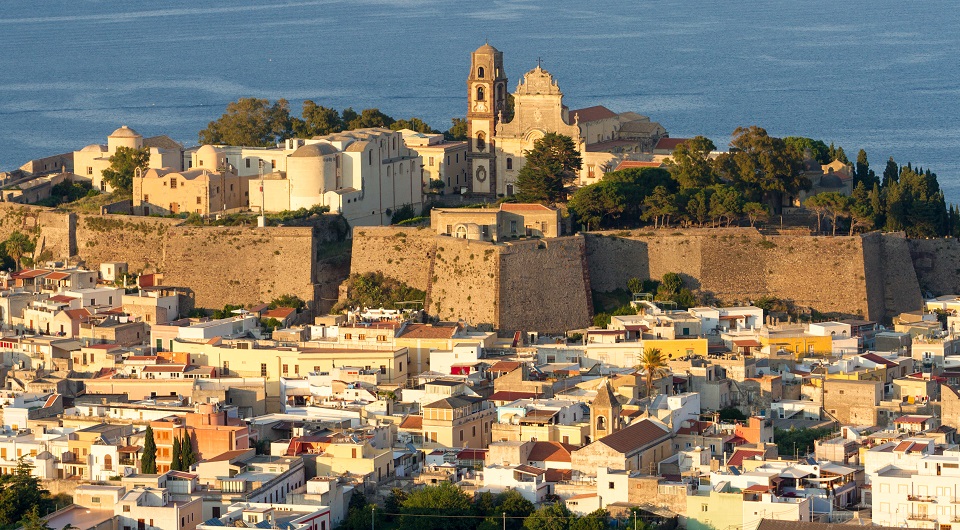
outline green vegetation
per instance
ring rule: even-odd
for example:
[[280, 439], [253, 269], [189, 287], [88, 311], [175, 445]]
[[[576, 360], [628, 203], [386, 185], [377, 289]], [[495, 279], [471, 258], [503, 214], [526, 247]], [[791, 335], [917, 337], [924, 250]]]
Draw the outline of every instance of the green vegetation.
[[793, 429], [775, 429], [774, 436], [775, 441], [778, 447], [778, 453], [782, 456], [786, 456], [805, 455], [813, 452], [815, 441], [831, 435], [834, 431], [832, 428], [823, 428]]
[[387, 276], [380, 272], [361, 274], [352, 274], [347, 281], [346, 298], [338, 303], [333, 309], [334, 313], [357, 307], [397, 309], [407, 308], [398, 303], [412, 301], [423, 301], [426, 295], [424, 291], [409, 286], [405, 283]]
[[397, 225], [402, 223], [405, 221], [416, 218], [417, 214], [412, 205], [408, 204], [405, 204], [392, 213], [391, 220], [391, 224]]
[[311, 100], [304, 101], [301, 119], [291, 116], [288, 102], [282, 98], [271, 104], [269, 100], [254, 98], [243, 98], [228, 104], [225, 113], [218, 119], [210, 122], [207, 128], [199, 132], [200, 144], [259, 146], [265, 147], [274, 145], [290, 137], [306, 138], [362, 128], [382, 127], [394, 130], [409, 129], [424, 133], [439, 133], [417, 117], [397, 120], [376, 108], [364, 109], [359, 114], [350, 107], [341, 112], [317, 104]]
[[196, 456], [193, 450], [192, 444], [190, 439], [186, 437], [174, 437], [172, 453], [171, 470], [184, 471], [189, 471], [192, 465], [196, 463]]
[[451, 141], [464, 141], [467, 139], [468, 129], [468, 124], [465, 118], [453, 118], [451, 127], [444, 134], [446, 140]]
[[50, 207], [56, 207], [61, 204], [73, 202], [85, 197], [91, 197], [100, 195], [100, 193], [92, 189], [91, 184], [86, 182], [73, 182], [65, 180], [52, 187], [50, 196], [35, 203], [36, 205]]
[[654, 380], [659, 379], [667, 375], [670, 371], [667, 362], [667, 358], [659, 348], [645, 348], [642, 353], [639, 364], [636, 368], [644, 373], [647, 396], [652, 396]]
[[216, 309], [212, 311], [212, 319], [221, 319], [230, 318], [236, 316], [234, 311], [243, 309], [245, 308], [241, 305], [226, 304], [222, 309]]
[[48, 491], [42, 488], [39, 479], [31, 475], [33, 466], [26, 462], [22, 456], [17, 458], [17, 464], [13, 473], [0, 477], [0, 528], [16, 528], [22, 525], [26, 528], [44, 528], [40, 516], [51, 513], [63, 499], [51, 497]]
[[535, 141], [533, 149], [524, 152], [525, 163], [518, 175], [516, 183], [518, 189], [516, 195], [517, 200], [521, 202], [538, 202], [546, 204], [552, 204], [566, 199], [566, 187], [575, 181], [577, 172], [581, 168], [582, 160], [571, 137], [548, 132], [545, 136]]
[[115, 190], [119, 190], [125, 193], [132, 192], [134, 177], [137, 169], [147, 170], [150, 155], [148, 148], [136, 149], [120, 146], [110, 158], [110, 167], [102, 171], [103, 180]]
[[8, 265], [8, 260], [12, 261], [18, 271], [24, 265], [29, 266], [33, 264], [33, 260], [31, 256], [37, 246], [35, 240], [22, 232], [18, 230], [14, 230], [5, 242], [2, 243], [2, 254], [4, 266]]
[[[668, 161], [669, 172], [655, 167], [608, 172], [598, 183], [579, 188], [567, 204], [575, 220], [589, 230], [638, 225], [645, 220], [657, 227], [666, 227], [678, 222], [688, 226], [729, 226], [746, 221], [752, 227], [769, 220], [771, 213], [779, 212], [785, 197], [796, 197], [800, 191], [810, 189], [811, 184], [804, 174], [804, 161], [809, 155], [820, 165], [836, 161], [849, 163], [843, 148], [805, 137], [771, 138], [763, 128], [752, 126], [735, 129], [729, 151], [710, 158], [716, 147], [710, 139], [699, 136], [678, 146]], [[849, 197], [836, 192], [824, 192], [807, 199], [803, 205], [817, 215], [818, 232], [829, 222], [831, 233], [853, 234], [858, 230], [904, 231], [911, 237], [960, 236], [960, 209], [954, 206], [947, 207], [935, 173], [908, 165], [900, 167], [892, 158], [888, 160], [880, 179], [870, 167], [866, 151], [859, 150], [853, 172], [853, 192]]]
[[146, 474], [154, 474], [157, 472], [156, 461], [156, 457], [157, 449], [154, 438], [153, 428], [148, 425], [145, 431], [143, 453], [141, 457], [141, 473]]
[[747, 420], [747, 416], [744, 414], [737, 408], [732, 406], [728, 406], [719, 410], [719, 418], [724, 421], [743, 421]]
[[282, 295], [272, 300], [268, 305], [268, 309], [275, 309], [283, 307], [289, 308], [293, 308], [299, 311], [304, 309], [306, 307], [306, 303], [296, 295], [285, 294], [287, 295]]
[[[205, 217], [195, 213], [173, 215], [179, 217], [185, 219], [184, 224], [195, 226], [256, 226], [258, 213], [243, 212], [223, 215], [219, 218]], [[316, 205], [310, 208], [300, 208], [296, 210], [286, 210], [274, 213], [265, 213], [266, 226], [276, 226], [286, 224], [292, 224], [325, 214], [330, 212], [329, 206], [321, 205]]]

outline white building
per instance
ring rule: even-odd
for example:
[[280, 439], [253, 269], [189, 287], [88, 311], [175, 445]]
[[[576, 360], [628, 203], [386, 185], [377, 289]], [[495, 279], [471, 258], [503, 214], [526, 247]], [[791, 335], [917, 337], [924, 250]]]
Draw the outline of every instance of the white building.
[[960, 452], [952, 450], [940, 455], [925, 455], [912, 461], [902, 460], [896, 464], [886, 466], [868, 475], [872, 486], [872, 519], [875, 524], [894, 527], [941, 529], [950, 527], [960, 521], [960, 504], [957, 500], [960, 486]]

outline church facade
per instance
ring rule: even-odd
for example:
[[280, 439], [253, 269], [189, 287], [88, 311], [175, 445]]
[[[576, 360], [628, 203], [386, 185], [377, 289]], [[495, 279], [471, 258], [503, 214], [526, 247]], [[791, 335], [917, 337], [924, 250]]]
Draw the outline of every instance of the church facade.
[[[650, 153], [657, 140], [668, 135], [662, 127], [648, 118], [632, 112], [617, 114], [601, 106], [572, 111], [563, 103], [563, 94], [553, 76], [538, 63], [535, 68], [525, 73], [512, 96], [512, 107], [508, 105], [507, 80], [503, 65], [503, 53], [489, 44], [485, 44], [471, 54], [471, 70], [467, 80], [468, 104], [467, 114], [468, 130], [468, 170], [472, 193], [511, 197], [516, 191], [516, 181], [525, 162], [524, 152], [533, 149], [536, 141], [551, 132], [571, 137], [583, 160], [578, 185], [587, 185], [595, 182], [624, 159], [645, 159]], [[632, 131], [638, 127], [648, 131], [647, 136], [620, 138], [620, 131]]]

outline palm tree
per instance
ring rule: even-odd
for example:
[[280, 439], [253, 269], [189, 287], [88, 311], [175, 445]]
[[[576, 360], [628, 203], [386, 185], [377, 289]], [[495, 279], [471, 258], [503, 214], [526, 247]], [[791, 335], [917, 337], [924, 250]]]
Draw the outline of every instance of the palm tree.
[[660, 349], [656, 348], [644, 349], [637, 369], [644, 372], [647, 391], [647, 396], [651, 396], [652, 392], [654, 379], [661, 378], [669, 373], [669, 369], [667, 364], [667, 360]]
[[22, 265], [21, 261], [25, 255], [33, 252], [35, 246], [28, 236], [19, 231], [15, 230], [5, 242], [3, 242], [4, 249], [9, 256], [16, 262], [16, 267], [19, 271]]

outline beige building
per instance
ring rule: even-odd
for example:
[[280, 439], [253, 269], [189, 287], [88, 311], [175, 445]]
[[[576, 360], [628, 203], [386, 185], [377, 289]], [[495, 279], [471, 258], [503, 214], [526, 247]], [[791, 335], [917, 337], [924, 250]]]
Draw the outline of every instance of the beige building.
[[116, 153], [118, 147], [124, 147], [134, 149], [148, 148], [150, 153], [148, 167], [157, 169], [162, 168], [168, 168], [172, 171], [179, 171], [182, 167], [182, 146], [165, 136], [160, 136], [144, 139], [142, 135], [127, 126], [123, 125], [108, 136], [106, 145], [98, 144], [89, 145], [80, 150], [73, 153], [73, 159], [74, 171], [77, 175], [91, 179], [93, 188], [103, 191], [112, 191], [112, 188], [103, 181], [102, 171], [110, 167], [110, 157]]
[[141, 176], [135, 176], [133, 183], [133, 205], [135, 213], [141, 215], [192, 213], [207, 215], [249, 207], [249, 177], [244, 177], [237, 174], [234, 167], [226, 162], [225, 157], [212, 146], [203, 146], [197, 153], [200, 165], [190, 170], [182, 171], [169, 168], [151, 168]]
[[502, 203], [499, 208], [436, 208], [431, 211], [431, 227], [438, 235], [447, 235], [458, 238], [492, 242], [497, 242], [520, 237], [539, 237], [546, 238], [559, 237], [562, 232], [561, 218], [558, 210], [539, 204]]
[[579, 176], [579, 184], [591, 184], [615, 167], [618, 160], [651, 153], [658, 140], [668, 135], [661, 125], [644, 116], [630, 112], [617, 114], [601, 106], [590, 107], [572, 112], [563, 104], [563, 95], [554, 77], [539, 65], [526, 73], [513, 94], [512, 115], [508, 115], [506, 92], [507, 79], [503, 66], [503, 53], [486, 43], [471, 54], [471, 71], [467, 79], [468, 101], [468, 171], [472, 192], [511, 197], [515, 192], [517, 177], [525, 162], [524, 152], [533, 148], [535, 142], [550, 132], [570, 137], [581, 154], [583, 163]]
[[400, 131], [403, 135], [404, 142], [407, 148], [421, 157], [423, 173], [423, 184], [425, 192], [435, 189], [441, 190], [446, 194], [455, 194], [460, 193], [462, 189], [467, 189], [469, 178], [467, 158], [467, 141], [451, 142], [445, 141], [443, 134], [427, 134], [405, 129]]
[[262, 182], [258, 179], [251, 183], [251, 208], [256, 212], [263, 203], [266, 211], [296, 210], [321, 205], [329, 207], [331, 211], [341, 213], [352, 226], [390, 224], [392, 213], [406, 205], [411, 205], [418, 214], [423, 208], [423, 192], [422, 162], [420, 156], [406, 146], [401, 132], [382, 128], [367, 128], [304, 139], [288, 140], [283, 171], [266, 175]]

